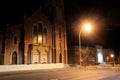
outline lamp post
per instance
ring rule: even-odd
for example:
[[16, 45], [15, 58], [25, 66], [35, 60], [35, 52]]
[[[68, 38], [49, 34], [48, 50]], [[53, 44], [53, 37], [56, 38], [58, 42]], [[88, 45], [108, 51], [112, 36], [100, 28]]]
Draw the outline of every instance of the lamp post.
[[90, 31], [91, 29], [91, 25], [90, 24], [86, 24], [83, 29], [79, 31], [79, 53], [80, 65], [81, 67], [81, 35], [82, 31], [86, 30], [84, 31]]
[[115, 64], [114, 59], [114, 54], [111, 54], [110, 56], [111, 58], [112, 63], [113, 61], [113, 68]]
[[111, 62], [114, 62], [114, 54], [111, 54], [110, 56], [111, 58]]

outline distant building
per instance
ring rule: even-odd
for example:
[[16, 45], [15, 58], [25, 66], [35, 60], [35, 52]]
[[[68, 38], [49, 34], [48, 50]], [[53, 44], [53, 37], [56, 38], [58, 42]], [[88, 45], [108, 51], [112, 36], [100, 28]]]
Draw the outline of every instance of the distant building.
[[[64, 18], [64, 9], [63, 0], [43, 0], [43, 2], [41, 3], [45, 4], [37, 11], [31, 16], [29, 17], [24, 16], [24, 23], [7, 27], [6, 30], [5, 42], [4, 53], [0, 52], [0, 64], [37, 64], [56, 63], [62, 63], [66, 64], [68, 63], [67, 59], [67, 51], [66, 32], [66, 26]], [[0, 41], [0, 44], [3, 42], [1, 41]], [[1, 44], [0, 46], [1, 48], [2, 46]], [[2, 37], [1, 35], [0, 38]]]
[[96, 47], [83, 47], [82, 45], [81, 50], [81, 59], [80, 58], [79, 46], [76, 46], [68, 47], [68, 64], [75, 64], [79, 65], [80, 64], [80, 60], [83, 66], [84, 64], [85, 66], [85, 62], [87, 65], [91, 65], [104, 64], [106, 63], [107, 64], [115, 62], [114, 59], [116, 58], [114, 57], [115, 55], [114, 51], [110, 49], [103, 49], [102, 46], [97, 45]]

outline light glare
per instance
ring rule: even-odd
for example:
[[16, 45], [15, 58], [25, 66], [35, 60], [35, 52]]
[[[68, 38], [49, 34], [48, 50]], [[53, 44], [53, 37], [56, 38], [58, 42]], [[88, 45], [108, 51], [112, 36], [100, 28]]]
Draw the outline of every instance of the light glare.
[[85, 30], [90, 31], [91, 29], [91, 25], [90, 24], [86, 24], [85, 26]]
[[112, 55], [111, 53], [111, 57], [114, 57], [113, 53]]

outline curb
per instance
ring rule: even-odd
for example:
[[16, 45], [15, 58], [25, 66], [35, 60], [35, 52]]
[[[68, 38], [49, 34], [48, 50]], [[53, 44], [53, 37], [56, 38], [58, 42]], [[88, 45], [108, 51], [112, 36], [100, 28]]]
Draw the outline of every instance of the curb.
[[28, 70], [16, 71], [3, 72], [0, 72], [0, 77], [3, 76], [1, 77], [6, 76], [12, 75], [23, 74], [28, 74], [33, 73], [46, 72], [52, 72], [56, 71], [69, 70], [66, 68], [62, 68], [58, 69], [45, 69], [33, 70]]

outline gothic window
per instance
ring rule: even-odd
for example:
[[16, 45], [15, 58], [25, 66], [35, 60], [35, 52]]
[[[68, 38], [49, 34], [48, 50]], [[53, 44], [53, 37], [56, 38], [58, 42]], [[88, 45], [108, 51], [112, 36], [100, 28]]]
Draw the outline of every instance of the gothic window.
[[47, 29], [45, 27], [43, 30], [43, 43], [47, 44], [45, 43], [47, 43]]
[[37, 44], [38, 42], [38, 37], [37, 26], [34, 26], [34, 43]]
[[14, 36], [14, 44], [17, 44], [17, 38], [18, 37]]
[[38, 33], [41, 34], [42, 34], [42, 24], [40, 22], [38, 25]]
[[38, 42], [41, 43], [42, 43], [42, 33], [43, 27], [41, 23], [39, 23], [38, 26]]
[[61, 27], [59, 27], [59, 37], [61, 40]]

